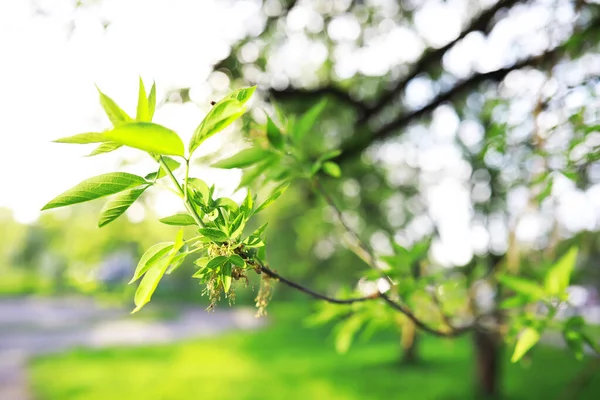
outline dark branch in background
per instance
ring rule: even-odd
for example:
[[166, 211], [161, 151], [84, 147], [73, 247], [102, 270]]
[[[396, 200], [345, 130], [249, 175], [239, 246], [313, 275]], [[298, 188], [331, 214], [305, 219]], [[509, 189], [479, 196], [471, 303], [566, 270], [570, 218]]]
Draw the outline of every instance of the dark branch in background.
[[[385, 139], [396, 134], [398, 129], [402, 128], [432, 111], [444, 103], [453, 101], [459, 96], [463, 95], [473, 90], [479, 85], [485, 82], [501, 82], [510, 72], [527, 67], [547, 68], [556, 64], [556, 58], [561, 56], [567, 52], [570, 41], [568, 40], [558, 46], [547, 50], [542, 54], [529, 57], [517, 62], [511, 66], [486, 73], [476, 74], [460, 82], [450, 89], [440, 94], [429, 103], [420, 109], [404, 114], [374, 131], [371, 135], [362, 137], [346, 146], [343, 153], [334, 160], [338, 162], [346, 161], [357, 156], [371, 144], [376, 141]], [[596, 17], [590, 21], [587, 25], [578, 31], [574, 32], [572, 36], [579, 35], [586, 37], [592, 36], [600, 30], [600, 18]]]
[[297, 99], [316, 102], [326, 96], [330, 96], [355, 108], [360, 116], [367, 111], [367, 106], [362, 102], [352, 99], [347, 92], [339, 88], [332, 86], [323, 87], [314, 89], [298, 89], [290, 88], [279, 91], [272, 88], [269, 92], [272, 97], [277, 100], [282, 100]]
[[377, 102], [364, 113], [358, 124], [366, 123], [369, 118], [378, 113], [400, 93], [405, 88], [408, 83], [420, 74], [425, 72], [435, 65], [439, 65], [444, 55], [458, 42], [472, 32], [481, 31], [487, 33], [491, 30], [490, 23], [499, 10], [506, 7], [511, 7], [520, 1], [518, 0], [500, 0], [495, 5], [484, 11], [477, 17], [460, 33], [458, 37], [439, 49], [430, 49], [426, 50], [422, 57], [413, 65], [411, 72], [396, 84], [394, 88], [383, 94]]
[[459, 83], [449, 90], [442, 93], [435, 97], [431, 102], [419, 109], [400, 116], [396, 119], [384, 125], [368, 136], [365, 136], [346, 147], [342, 154], [334, 160], [338, 162], [342, 162], [354, 158], [375, 141], [382, 140], [394, 135], [398, 129], [405, 127], [412, 122], [434, 110], [439, 106], [446, 102], [451, 102], [457, 97], [471, 91], [484, 82], [500, 82], [511, 72], [526, 67], [539, 65], [550, 60], [559, 54], [562, 48], [555, 48], [537, 56], [533, 56], [518, 62], [511, 66], [486, 73], [476, 74]]

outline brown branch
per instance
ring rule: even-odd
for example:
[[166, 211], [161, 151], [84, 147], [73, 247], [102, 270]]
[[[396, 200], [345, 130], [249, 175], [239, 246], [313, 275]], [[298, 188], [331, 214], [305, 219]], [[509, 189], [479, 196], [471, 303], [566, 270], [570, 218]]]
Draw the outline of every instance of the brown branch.
[[336, 298], [319, 293], [307, 287], [285, 278], [269, 268], [258, 259], [254, 258], [251, 262], [257, 267], [257, 270], [293, 288], [311, 296], [317, 299], [326, 301], [335, 304], [350, 304], [374, 300], [381, 298], [393, 309], [401, 313], [411, 320], [418, 328], [433, 335], [441, 337], [454, 337], [465, 333], [473, 329], [475, 325], [471, 324], [459, 328], [451, 327], [448, 331], [436, 329], [428, 325], [419, 319], [406, 307], [401, 304], [396, 302], [384, 293], [378, 292], [368, 296], [345, 299]]
[[289, 286], [315, 298], [321, 300], [336, 304], [350, 304], [372, 300], [379, 297], [378, 293], [368, 296], [345, 299], [339, 299], [322, 294], [288, 279], [283, 277], [274, 271], [270, 269], [261, 262], [259, 262], [258, 266], [261, 272]]
[[367, 110], [369, 108], [363, 103], [357, 100], [355, 100], [345, 91], [334, 86], [325, 86], [314, 89], [305, 89], [289, 88], [281, 90], [270, 89], [269, 93], [273, 99], [279, 100], [298, 99], [309, 101], [316, 101], [328, 96], [332, 97], [355, 108], [361, 117]]
[[363, 124], [371, 117], [377, 114], [405, 88], [408, 83], [420, 74], [427, 71], [433, 66], [439, 64], [446, 53], [458, 42], [472, 32], [481, 31], [488, 33], [490, 30], [490, 23], [499, 10], [506, 7], [511, 7], [520, 1], [518, 0], [500, 0], [493, 6], [485, 10], [475, 18], [471, 22], [459, 35], [458, 37], [439, 49], [428, 49], [422, 56], [413, 66], [411, 72], [397, 83], [392, 89], [382, 95], [375, 105], [369, 108], [363, 115], [357, 124]]

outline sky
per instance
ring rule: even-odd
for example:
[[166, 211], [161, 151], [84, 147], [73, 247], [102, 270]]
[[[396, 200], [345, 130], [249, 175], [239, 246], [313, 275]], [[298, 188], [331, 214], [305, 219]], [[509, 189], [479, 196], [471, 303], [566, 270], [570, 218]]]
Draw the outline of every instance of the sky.
[[[149, 85], [156, 80], [158, 99], [165, 100], [172, 89], [190, 87], [191, 102], [182, 104], [159, 102], [154, 121], [177, 131], [186, 143], [217, 94], [225, 94], [232, 86], [225, 74], [211, 71], [211, 65], [228, 55], [230, 44], [248, 34], [258, 34], [265, 22], [256, 1], [180, 0], [91, 1], [88, 6], [75, 9], [71, 0], [30, 1], [4, 0], [0, 1], [0, 130], [0, 207], [11, 208], [17, 221], [35, 222], [41, 207], [50, 199], [88, 177], [116, 170], [145, 174], [155, 169], [153, 160], [132, 149], [95, 157], [85, 157], [91, 147], [51, 143], [53, 139], [83, 132], [103, 130], [110, 126], [98, 103], [96, 84], [132, 115], [136, 105], [138, 75]], [[396, 64], [415, 61], [426, 46], [441, 46], [458, 35], [466, 15], [476, 13], [465, 0], [431, 1], [416, 14], [414, 29], [396, 25], [385, 19], [361, 49], [354, 43], [361, 22], [349, 13], [334, 18], [326, 28], [336, 44], [330, 52], [303, 32], [324, 29], [324, 20], [303, 2], [285, 19], [288, 40], [271, 54], [266, 73], [253, 72], [259, 81], [282, 89], [291, 83], [302, 85], [315, 84], [313, 71], [330, 56], [335, 62], [334, 75], [341, 80], [358, 73], [378, 77]], [[444, 264], [463, 264], [479, 249], [484, 252], [495, 236], [506, 237], [503, 233], [491, 236], [481, 224], [473, 224], [463, 162], [448, 143], [457, 135], [468, 138], [482, 134], [472, 121], [459, 121], [450, 106], [435, 111], [428, 133], [411, 135], [429, 140], [427, 146], [419, 146], [413, 161], [433, 170], [445, 170], [448, 176], [425, 191], [432, 217], [441, 229], [441, 238], [431, 249]], [[522, 54], [541, 50], [562, 37], [560, 31], [548, 28], [550, 22], [567, 25], [574, 15], [570, 7], [560, 7], [551, 13], [547, 1], [539, 0], [526, 9], [517, 7], [506, 22], [502, 22], [486, 37], [476, 33], [467, 36], [443, 58], [444, 68], [457, 79], [507, 66]], [[566, 179], [559, 179], [553, 193], [558, 201], [557, 213], [570, 231], [600, 227], [600, 189], [596, 186], [586, 192], [576, 191]], [[520, 216], [517, 232], [523, 240], [531, 240], [545, 229], [543, 214], [525, 212], [527, 193], [516, 192], [510, 195], [511, 209]], [[196, 167], [191, 171], [209, 183], [217, 183], [222, 193], [230, 194], [236, 186], [241, 172]], [[418, 108], [434, 95], [430, 81], [416, 78], [406, 89], [405, 104], [410, 108]], [[411, 157], [411, 144], [390, 143], [380, 148], [378, 158], [390, 165]], [[524, 88], [540, 87], [532, 75], [510, 75], [503, 89], [518, 97]], [[196, 153], [200, 155], [219, 151], [230, 153], [231, 130], [208, 140]], [[166, 193], [152, 198], [159, 215], [168, 215], [180, 209], [179, 199]], [[252, 62], [258, 51], [250, 45], [242, 49], [240, 60]], [[428, 232], [432, 221], [424, 217], [413, 224], [416, 231]], [[133, 220], [144, 216], [137, 207], [127, 214]], [[511, 118], [520, 118], [519, 109], [511, 110]], [[334, 1], [332, 7], [342, 7], [346, 1]]]
[[[136, 164], [126, 168], [130, 172], [144, 174], [155, 169], [154, 163], [135, 150], [124, 149], [109, 155], [83, 158], [94, 147], [56, 144], [51, 140], [83, 132], [102, 130], [110, 126], [99, 105], [95, 83], [128, 112], [134, 114], [139, 75], [143, 77], [148, 87], [156, 80], [158, 99], [165, 99], [170, 89], [194, 86], [194, 95], [203, 108], [192, 104], [159, 104], [154, 120], [176, 130], [186, 143], [194, 129], [208, 110], [212, 92], [223, 93], [229, 90], [229, 83], [220, 72], [211, 77], [211, 63], [227, 55], [230, 42], [245, 34], [249, 24], [244, 22], [259, 10], [247, 6], [251, 3], [228, 9], [223, 2], [182, 0], [166, 1], [102, 1], [96, 6], [74, 9], [71, 1], [59, 0], [37, 2], [41, 12], [36, 14], [29, 0], [3, 0], [0, 4], [0, 56], [3, 60], [0, 76], [0, 113], [1, 117], [0, 154], [1, 183], [0, 207], [12, 208], [17, 221], [32, 222], [39, 216], [39, 209], [51, 198], [88, 177], [116, 169], [124, 157]], [[213, 170], [203, 176], [207, 182], [231, 182], [224, 190], [235, 188], [238, 172]], [[163, 195], [156, 198], [160, 214], [169, 213], [176, 205]], [[217, 150], [223, 145], [218, 135], [199, 150], [198, 155]], [[173, 10], [179, 11], [176, 18], [164, 18], [168, 11], [173, 15]], [[111, 23], [105, 32], [102, 23], [109, 19]], [[223, 174], [232, 178], [223, 180]]]

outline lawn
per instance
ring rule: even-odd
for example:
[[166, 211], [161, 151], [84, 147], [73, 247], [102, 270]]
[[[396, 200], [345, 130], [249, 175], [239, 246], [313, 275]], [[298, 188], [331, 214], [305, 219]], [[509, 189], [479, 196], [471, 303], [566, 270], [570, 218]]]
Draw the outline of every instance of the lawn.
[[[84, 399], [88, 400], [127, 399], [131, 400], [228, 399], [283, 399], [287, 400], [326, 399], [331, 400], [378, 399], [443, 400], [471, 398], [473, 364], [469, 338], [454, 340], [427, 339], [422, 342], [422, 356], [427, 361], [416, 367], [399, 366], [397, 340], [392, 336], [380, 336], [369, 342], [358, 343], [344, 356], [334, 352], [328, 328], [304, 328], [302, 320], [309, 312], [303, 307], [280, 306], [271, 310], [271, 327], [255, 332], [235, 332], [217, 338], [191, 341], [174, 345], [98, 350], [80, 350], [36, 359], [31, 362], [30, 376], [36, 398], [43, 400]], [[537, 347], [532, 363], [513, 365], [506, 362], [505, 391], [507, 399], [554, 399], [563, 391], [567, 383], [586, 363], [576, 361], [566, 352], [550, 348]], [[600, 399], [600, 374], [581, 394], [580, 399]]]

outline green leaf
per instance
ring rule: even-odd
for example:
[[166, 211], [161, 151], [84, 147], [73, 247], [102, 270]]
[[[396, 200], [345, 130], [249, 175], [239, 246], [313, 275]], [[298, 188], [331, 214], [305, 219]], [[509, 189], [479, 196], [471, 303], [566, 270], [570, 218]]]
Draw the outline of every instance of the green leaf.
[[223, 232], [217, 229], [211, 228], [202, 228], [198, 230], [200, 234], [208, 238], [217, 243], [224, 242], [228, 240], [228, 235], [227, 235]]
[[261, 211], [267, 207], [280, 197], [287, 189], [290, 185], [286, 183], [286, 184], [280, 186], [256, 209], [255, 214]]
[[536, 197], [537, 202], [540, 203], [549, 196], [552, 192], [553, 184], [554, 180], [550, 177], [546, 183], [543, 189]]
[[190, 155], [197, 149], [200, 144], [210, 137], [219, 132], [229, 125], [244, 114], [246, 110], [243, 103], [230, 95], [217, 102], [196, 129], [189, 143], [189, 151]]
[[108, 141], [107, 137], [103, 133], [95, 132], [85, 132], [87, 133], [82, 133], [67, 137], [65, 137], [54, 140], [54, 142], [58, 143], [81, 144], [100, 143]]
[[532, 300], [538, 300], [544, 298], [546, 294], [545, 290], [541, 286], [534, 282], [525, 278], [507, 275], [502, 275], [498, 277], [500, 283], [516, 292], [527, 296]]
[[228, 293], [231, 287], [232, 279], [232, 268], [230, 263], [228, 262], [227, 262], [222, 266], [221, 271], [221, 276], [223, 287], [224, 293]]
[[282, 150], [284, 146], [284, 138], [280, 130], [277, 126], [267, 114], [267, 127], [266, 131], [268, 140], [274, 149]]
[[132, 314], [138, 312], [143, 306], [149, 302], [158, 284], [167, 270], [171, 260], [168, 258], [164, 258], [157, 262], [152, 264], [145, 274], [138, 287], [135, 294], [134, 301], [136, 307], [132, 312]]
[[248, 188], [247, 193], [247, 194], [245, 198], [240, 207], [240, 209], [243, 215], [247, 218], [251, 216], [253, 208], [253, 203], [254, 201], [250, 191]]
[[79, 203], [93, 200], [99, 198], [118, 193], [128, 189], [148, 183], [145, 179], [139, 176], [127, 173], [122, 173], [118, 172], [100, 175], [92, 178], [87, 179], [53, 199], [41, 209], [44, 210], [66, 206]]
[[253, 183], [261, 174], [267, 170], [273, 165], [278, 163], [281, 158], [279, 155], [271, 154], [267, 159], [250, 168], [244, 170], [238, 189], [244, 187], [246, 187]]
[[564, 293], [569, 284], [571, 275], [574, 269], [577, 258], [578, 249], [577, 247], [573, 247], [568, 250], [566, 254], [557, 261], [551, 268], [546, 275], [545, 282], [545, 288], [547, 293], [551, 295], [558, 295]]
[[517, 295], [502, 300], [499, 306], [500, 309], [509, 309], [522, 307], [528, 304], [530, 304], [530, 300], [527, 296], [523, 296]]
[[168, 270], [167, 269], [166, 274], [170, 274], [183, 264], [184, 261], [188, 254], [189, 253], [178, 253], [171, 261]]
[[582, 360], [584, 356], [584, 338], [582, 333], [578, 331], [571, 330], [567, 330], [563, 332], [563, 337], [566, 343], [569, 348], [574, 354], [577, 360]]
[[106, 95], [96, 86], [99, 93], [100, 99], [100, 103], [109, 119], [115, 127], [121, 124], [131, 122], [132, 120], [112, 99]]
[[253, 87], [243, 88], [234, 91], [228, 95], [223, 99], [222, 100], [230, 99], [234, 99], [240, 102], [242, 105], [246, 103], [251, 97], [255, 91], [256, 90], [256, 86], [251, 86]]
[[228, 257], [224, 256], [216, 256], [207, 263], [206, 268], [213, 270], [216, 269], [220, 267], [227, 262], [228, 262]]
[[239, 267], [243, 267], [245, 266], [245, 262], [243, 258], [236, 254], [229, 256], [229, 261], [234, 265]]
[[194, 193], [200, 196], [203, 204], [205, 205], [208, 204], [208, 200], [210, 199], [210, 190], [207, 184], [203, 180], [196, 178], [188, 178], [188, 192]]
[[322, 167], [324, 172], [329, 175], [335, 178], [337, 178], [341, 177], [341, 170], [338, 164], [334, 162], [329, 161], [324, 163]]
[[129, 283], [130, 284], [134, 282], [138, 279], [158, 260], [164, 256], [173, 248], [174, 242], [161, 242], [163, 243], [158, 243], [149, 248], [143, 255], [139, 261], [133, 276]]
[[[171, 171], [177, 170], [181, 165], [181, 163], [167, 156], [162, 156], [163, 161]], [[159, 179], [167, 175], [167, 172], [161, 164], [158, 173], [154, 172], [146, 175], [145, 179], [152, 180]]]
[[184, 156], [184, 148], [183, 143], [177, 134], [173, 131], [163, 126], [148, 122], [135, 122], [120, 125], [109, 131], [105, 132], [106, 138], [117, 143], [149, 152], [154, 154]]
[[239, 208], [238, 204], [233, 201], [232, 199], [223, 197], [224, 198], [219, 198], [215, 200], [215, 206], [224, 208], [230, 211], [237, 213], [239, 209]]
[[183, 237], [184, 233], [183, 229], [180, 229], [177, 234], [176, 237], [173, 247], [172, 255], [173, 255], [181, 249], [182, 246], [183, 248], [184, 242]]
[[143, 81], [141, 77], [139, 77], [139, 87], [137, 108], [136, 121], [141, 122], [149, 122], [151, 119], [149, 112], [149, 107], [148, 100], [146, 92]]
[[120, 193], [106, 203], [101, 211], [100, 217], [98, 223], [98, 227], [102, 227], [118, 218], [120, 216], [134, 203], [149, 186], [145, 186], [140, 188], [131, 189]]
[[363, 320], [362, 316], [358, 314], [354, 314], [338, 324], [337, 328], [337, 332], [335, 340], [335, 347], [337, 352], [342, 354], [346, 353], [349, 349], [356, 334], [362, 326]]
[[202, 257], [195, 260], [194, 263], [195, 264], [200, 267], [202, 268], [206, 268], [208, 264], [208, 263], [211, 259], [208, 257]]
[[148, 101], [148, 121], [152, 121], [153, 116], [154, 116], [156, 104], [156, 87], [155, 82], [153, 82], [148, 98], [147, 103]]
[[307, 133], [312, 129], [320, 115], [324, 109], [327, 103], [327, 99], [323, 99], [318, 103], [308, 110], [294, 125], [293, 136], [296, 141], [302, 140]]
[[535, 328], [528, 327], [523, 330], [518, 339], [511, 360], [514, 363], [518, 361], [538, 342], [541, 336], [539, 332]]
[[251, 148], [245, 149], [238, 153], [226, 159], [220, 161], [211, 165], [211, 167], [216, 168], [230, 169], [235, 168], [244, 168], [263, 160], [272, 153], [268, 151], [257, 147], [253, 147]]
[[111, 152], [120, 148], [122, 145], [118, 143], [114, 142], [106, 142], [101, 144], [89, 154], [86, 156], [88, 157]]
[[265, 244], [262, 239], [259, 236], [253, 235], [248, 236], [243, 242], [246, 247], [250, 248], [255, 247], [255, 248], [259, 247], [263, 247]]
[[231, 224], [229, 231], [230, 232], [230, 236], [233, 240], [234, 239], [241, 235], [245, 226], [244, 215], [243, 213], [240, 213], [234, 220]]
[[324, 154], [320, 157], [319, 157], [318, 161], [322, 161], [321, 162], [334, 158], [338, 156], [342, 153], [341, 150], [337, 149], [335, 150], [329, 151]]
[[159, 221], [163, 223], [168, 225], [181, 226], [186, 226], [195, 225], [196, 223], [194, 219], [191, 215], [183, 213], [179, 213], [171, 216], [160, 219]]

